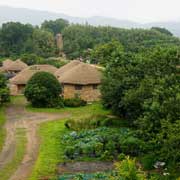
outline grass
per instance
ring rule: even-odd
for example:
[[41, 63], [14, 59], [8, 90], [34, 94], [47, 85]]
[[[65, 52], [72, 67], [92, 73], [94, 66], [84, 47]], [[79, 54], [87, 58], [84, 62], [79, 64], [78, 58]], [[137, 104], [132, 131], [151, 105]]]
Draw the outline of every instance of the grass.
[[29, 111], [36, 112], [43, 112], [56, 113], [60, 113], [67, 112], [71, 114], [73, 118], [76, 117], [85, 117], [91, 115], [106, 115], [112, 113], [108, 110], [104, 109], [101, 103], [99, 102], [95, 102], [95, 103], [87, 105], [87, 106], [72, 108], [66, 107], [61, 109], [51, 108], [34, 108], [30, 106], [27, 106], [27, 110]]
[[14, 157], [11, 162], [7, 163], [4, 168], [0, 171], [0, 179], [4, 180], [8, 180], [13, 173], [14, 173], [18, 166], [21, 162], [25, 153], [26, 147], [25, 149], [26, 145], [26, 139], [25, 134], [26, 134], [24, 129], [17, 129], [16, 132], [16, 148]]
[[[31, 176], [29, 180], [35, 180], [46, 177], [50, 178], [54, 178], [56, 176], [57, 172], [56, 172], [58, 164], [64, 161], [63, 155], [64, 153], [64, 149], [63, 145], [61, 141], [61, 137], [69, 130], [64, 126], [66, 119], [62, 120], [61, 120], [53, 122], [48, 122], [41, 125], [39, 130], [39, 134], [41, 141], [40, 150], [38, 158], [36, 162]], [[105, 110], [99, 102], [88, 105], [84, 107], [72, 108], [55, 109], [51, 108], [50, 109], [38, 108], [33, 108], [29, 106], [26, 108], [30, 111], [37, 112], [51, 112], [49, 113], [69, 112], [72, 116], [73, 118], [84, 117], [91, 115], [101, 114], [103, 115], [110, 114], [110, 111]]]
[[6, 132], [4, 128], [3, 129], [6, 120], [5, 115], [5, 108], [4, 107], [0, 107], [0, 153], [2, 149], [4, 143], [5, 137]]
[[57, 164], [61, 162], [63, 162], [63, 156], [64, 148], [62, 144], [61, 143], [61, 136], [68, 131], [65, 127], [64, 124], [65, 120], [60, 120], [62, 121], [51, 122], [45, 123], [41, 125], [39, 132], [41, 140], [40, 152], [34, 168], [33, 171], [32, 175], [29, 180], [35, 180], [39, 179], [43, 177], [53, 178], [56, 174]]

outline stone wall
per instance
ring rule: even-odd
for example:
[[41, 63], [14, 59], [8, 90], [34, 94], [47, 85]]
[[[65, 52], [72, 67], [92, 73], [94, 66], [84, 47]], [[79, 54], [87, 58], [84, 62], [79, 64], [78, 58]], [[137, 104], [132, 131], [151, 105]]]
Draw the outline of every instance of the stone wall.
[[24, 91], [25, 85], [20, 85], [10, 84], [10, 93], [12, 96], [21, 95], [25, 92]]
[[77, 96], [77, 95], [83, 99], [84, 100], [89, 102], [96, 101], [100, 99], [100, 91], [99, 89], [95, 89], [94, 90], [93, 85], [88, 85], [82, 86], [82, 89], [81, 90], [77, 90], [75, 89], [75, 85], [66, 85], [68, 84], [64, 85], [63, 91], [63, 95], [65, 99], [69, 98], [73, 98]]

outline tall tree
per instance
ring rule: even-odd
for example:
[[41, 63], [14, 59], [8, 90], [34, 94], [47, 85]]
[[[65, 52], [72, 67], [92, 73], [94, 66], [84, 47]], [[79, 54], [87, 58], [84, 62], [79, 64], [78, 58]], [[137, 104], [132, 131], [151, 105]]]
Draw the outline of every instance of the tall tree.
[[62, 32], [64, 28], [68, 26], [69, 24], [70, 23], [66, 20], [62, 19], [58, 19], [54, 21], [52, 20], [48, 21], [44, 21], [41, 26], [42, 28], [43, 29], [53, 32], [54, 36], [55, 35]]

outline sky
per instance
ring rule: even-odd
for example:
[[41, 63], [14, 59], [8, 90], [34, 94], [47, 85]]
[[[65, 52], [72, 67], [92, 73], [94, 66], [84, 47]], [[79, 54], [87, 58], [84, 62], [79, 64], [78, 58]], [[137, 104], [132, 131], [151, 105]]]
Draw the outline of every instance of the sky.
[[52, 12], [62, 13], [73, 16], [79, 17], [102, 16], [107, 17], [111, 17], [123, 20], [130, 20], [143, 23], [146, 22], [167, 21], [172, 20], [176, 21], [180, 20], [180, 0], [0, 0], [0, 5], [4, 5], [16, 7], [20, 7], [27, 8], [31, 9], [44, 10]]

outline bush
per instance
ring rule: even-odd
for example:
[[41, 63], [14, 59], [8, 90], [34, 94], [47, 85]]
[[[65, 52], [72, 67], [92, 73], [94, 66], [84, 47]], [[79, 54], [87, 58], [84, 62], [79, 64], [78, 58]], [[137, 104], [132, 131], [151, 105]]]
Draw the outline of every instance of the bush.
[[117, 173], [119, 178], [125, 180], [145, 180], [146, 178], [146, 177], [145, 173], [136, 167], [136, 164], [135, 159], [130, 159], [128, 156], [126, 159], [119, 163], [117, 163], [115, 164]]
[[92, 129], [100, 127], [126, 127], [128, 126], [127, 121], [119, 119], [116, 117], [108, 117], [104, 115], [92, 115], [90, 116], [77, 119], [68, 119], [65, 124], [67, 128], [71, 129], [72, 130], [78, 131], [84, 129]]
[[77, 107], [84, 106], [88, 103], [87, 102], [79, 98], [74, 98], [70, 99], [65, 99], [64, 101], [64, 105], [67, 107]]
[[3, 76], [5, 75], [0, 74], [0, 105], [1, 105], [6, 102], [9, 102], [10, 100], [10, 92], [7, 86], [7, 82], [5, 77]]
[[58, 81], [52, 74], [45, 72], [38, 72], [30, 79], [26, 86], [25, 91], [25, 96], [30, 103], [31, 101], [32, 106], [35, 107], [57, 107], [60, 105], [62, 105], [62, 103], [59, 103], [63, 100], [59, 97], [62, 92], [61, 84]]
[[153, 154], [149, 154], [145, 155], [145, 156], [140, 159], [142, 160], [140, 160], [145, 170], [151, 170], [155, 168], [153, 166], [157, 160], [157, 156], [156, 156]]

